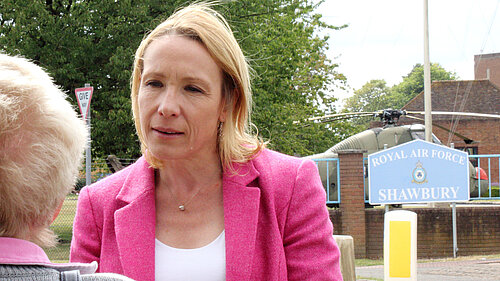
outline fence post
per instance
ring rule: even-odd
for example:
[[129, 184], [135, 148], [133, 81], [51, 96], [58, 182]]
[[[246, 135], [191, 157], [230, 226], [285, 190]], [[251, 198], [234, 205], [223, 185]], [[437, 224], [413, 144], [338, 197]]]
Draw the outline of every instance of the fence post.
[[366, 258], [366, 234], [365, 213], [364, 190], [363, 157], [364, 150], [344, 150], [338, 152], [340, 168], [340, 187], [341, 199], [340, 206], [342, 222], [342, 234], [352, 236], [354, 240], [354, 250], [356, 258]]

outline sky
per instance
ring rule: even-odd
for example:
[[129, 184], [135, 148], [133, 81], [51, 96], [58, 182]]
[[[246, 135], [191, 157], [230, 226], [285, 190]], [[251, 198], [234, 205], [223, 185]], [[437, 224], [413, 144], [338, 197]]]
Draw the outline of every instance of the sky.
[[[354, 89], [359, 89], [367, 82], [373, 79], [384, 79], [389, 87], [402, 81], [402, 77], [408, 74], [416, 63], [424, 63], [424, 0], [326, 0], [317, 11], [322, 14], [325, 22], [337, 26], [348, 24], [349, 26], [339, 31], [328, 31], [330, 48], [326, 53], [333, 62], [339, 64], [338, 71], [346, 76], [350, 89], [346, 91], [335, 90], [334, 95], [341, 100], [353, 94]], [[474, 55], [493, 53], [500, 53], [500, 0], [428, 0], [429, 44], [429, 56], [431, 62], [438, 63], [447, 70], [456, 72], [461, 80], [474, 79]]]

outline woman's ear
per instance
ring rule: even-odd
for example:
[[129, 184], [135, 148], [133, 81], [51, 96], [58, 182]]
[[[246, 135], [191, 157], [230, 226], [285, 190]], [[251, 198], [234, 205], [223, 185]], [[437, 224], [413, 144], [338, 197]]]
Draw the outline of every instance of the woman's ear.
[[229, 108], [228, 104], [226, 99], [224, 98], [221, 103], [220, 111], [218, 120], [220, 121], [218, 122], [225, 122]]
[[227, 113], [227, 108], [228, 107], [224, 106], [221, 111], [219, 115], [219, 121], [221, 122], [225, 122]]

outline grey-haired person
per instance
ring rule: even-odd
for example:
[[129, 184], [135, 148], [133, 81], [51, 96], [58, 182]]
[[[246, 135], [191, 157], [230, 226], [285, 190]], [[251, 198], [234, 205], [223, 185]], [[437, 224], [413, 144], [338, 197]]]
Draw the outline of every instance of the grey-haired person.
[[42, 248], [56, 245], [56, 235], [48, 228], [59, 212], [66, 196], [74, 185], [80, 165], [87, 138], [86, 126], [66, 99], [66, 95], [56, 86], [42, 68], [23, 58], [0, 54], [0, 280], [78, 280], [132, 280], [117, 274], [96, 274], [97, 263], [51, 263]]

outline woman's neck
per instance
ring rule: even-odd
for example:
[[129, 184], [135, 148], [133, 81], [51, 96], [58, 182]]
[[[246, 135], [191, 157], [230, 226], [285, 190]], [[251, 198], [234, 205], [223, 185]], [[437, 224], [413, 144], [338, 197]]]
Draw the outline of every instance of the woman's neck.
[[187, 159], [179, 159], [164, 161], [162, 167], [156, 172], [156, 188], [168, 188], [175, 193], [196, 191], [200, 186], [209, 185], [213, 185], [221, 180], [222, 170], [221, 164], [218, 155], [216, 154], [206, 158], [193, 160]]

